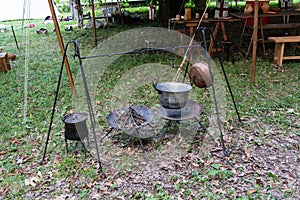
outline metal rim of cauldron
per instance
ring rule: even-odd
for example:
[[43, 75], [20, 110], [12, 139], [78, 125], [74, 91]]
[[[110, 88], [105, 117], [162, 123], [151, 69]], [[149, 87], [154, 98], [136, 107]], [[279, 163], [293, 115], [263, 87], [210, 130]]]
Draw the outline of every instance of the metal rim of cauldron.
[[[87, 118], [88, 115], [84, 113], [71, 113], [67, 114], [62, 117], [62, 121], [66, 124], [75, 125], [78, 123], [84, 122], [88, 119]], [[72, 116], [74, 115], [79, 115], [84, 117], [83, 120], [76, 122], [72, 123], [66, 122], [66, 118], [67, 119]]]

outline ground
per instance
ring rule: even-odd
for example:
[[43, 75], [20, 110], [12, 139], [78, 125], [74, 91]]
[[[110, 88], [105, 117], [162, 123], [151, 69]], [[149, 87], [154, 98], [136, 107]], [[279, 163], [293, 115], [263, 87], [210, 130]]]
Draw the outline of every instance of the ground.
[[[8, 27], [13, 24], [21, 46], [21, 51], [19, 55], [11, 32], [1, 33], [4, 42], [3, 49], [17, 54], [17, 61], [12, 62], [13, 67], [8, 74], [1, 73], [0, 108], [1, 112], [0, 183], [0, 199], [299, 199], [300, 154], [299, 93], [299, 61], [285, 61], [282, 69], [272, 68], [272, 45], [269, 45], [268, 58], [258, 57], [257, 66], [256, 86], [250, 83], [251, 62], [237, 51], [235, 55], [235, 63], [223, 62], [234, 95], [241, 118], [241, 123], [237, 118], [228, 89], [224, 98], [228, 103], [227, 114], [223, 122], [223, 132], [226, 151], [226, 156], [223, 151], [219, 131], [212, 138], [204, 128], [197, 132], [194, 121], [182, 121], [180, 126], [175, 125], [162, 141], [162, 145], [155, 146], [156, 142], [145, 141], [147, 161], [137, 140], [120, 143], [123, 133], [115, 131], [100, 143], [100, 157], [103, 173], [99, 173], [100, 168], [94, 148], [90, 148], [86, 159], [80, 145], [75, 146], [75, 142], [70, 142], [70, 152], [65, 154], [64, 127], [60, 117], [72, 109], [72, 94], [67, 77], [64, 71], [52, 129], [44, 163], [40, 164], [44, 151], [57, 84], [57, 80], [62, 59], [55, 33], [50, 31], [53, 26], [37, 20], [27, 22], [35, 24], [35, 28], [21, 28], [20, 22], [4, 22]], [[104, 130], [96, 133], [102, 134], [109, 129], [105, 122], [105, 116], [110, 112], [104, 109], [111, 101], [110, 91], [114, 89], [120, 77], [138, 63], [155, 62], [170, 64], [172, 59], [160, 58], [158, 53], [150, 56], [121, 58], [113, 64], [118, 67], [110, 68], [99, 80], [97, 87], [100, 92], [94, 102], [97, 122]], [[83, 30], [77, 27], [72, 31], [63, 30], [71, 24], [63, 21], [61, 24], [64, 41], [69, 41], [77, 37], [83, 55], [87, 55], [93, 47], [92, 30]], [[141, 26], [142, 22], [137, 25], [115, 26], [97, 31], [100, 45], [107, 38], [122, 31]], [[209, 105], [208, 91], [194, 88], [198, 98], [205, 107], [205, 112], [199, 117], [206, 129], [209, 123]], [[140, 94], [134, 97], [138, 104], [150, 105], [143, 95], [155, 95], [150, 103], [156, 100], [156, 91], [150, 86], [140, 89]], [[74, 75], [79, 71], [78, 62], [70, 53], [70, 61]], [[49, 30], [48, 34], [36, 34], [36, 29], [45, 27]], [[30, 50], [24, 51], [29, 43]], [[157, 131], [164, 126], [160, 123]], [[28, 42], [24, 36], [29, 36]], [[214, 61], [218, 63], [217, 56]]]

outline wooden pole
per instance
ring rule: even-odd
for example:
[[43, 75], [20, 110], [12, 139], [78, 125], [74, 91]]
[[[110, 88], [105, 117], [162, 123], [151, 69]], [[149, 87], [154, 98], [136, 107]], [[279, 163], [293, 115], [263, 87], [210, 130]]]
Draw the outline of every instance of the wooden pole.
[[[54, 23], [55, 29], [58, 39], [62, 54], [63, 56], [65, 52], [64, 48], [64, 45], [60, 30], [56, 15], [53, 4], [52, 0], [48, 0], [48, 2], [52, 16], [53, 21]], [[76, 96], [76, 91], [72, 75], [69, 64], [67, 57], [66, 56], [64, 61], [67, 73], [69, 80], [73, 95]]]
[[252, 38], [252, 44], [253, 42], [252, 49], [252, 70], [251, 81], [253, 85], [255, 85], [256, 67], [257, 48], [257, 42], [258, 24], [258, 18], [259, 4], [258, 0], [255, 0], [254, 11], [254, 24]]
[[97, 35], [96, 30], [95, 13], [94, 0], [91, 1], [92, 5], [92, 20], [93, 24], [94, 38], [94, 47], [98, 46], [97, 45]]
[[121, 8], [119, 1], [120, 0], [117, 0], [117, 6], [119, 10], [119, 14], [121, 18], [121, 22], [123, 26], [124, 25], [124, 21], [122, 13]]

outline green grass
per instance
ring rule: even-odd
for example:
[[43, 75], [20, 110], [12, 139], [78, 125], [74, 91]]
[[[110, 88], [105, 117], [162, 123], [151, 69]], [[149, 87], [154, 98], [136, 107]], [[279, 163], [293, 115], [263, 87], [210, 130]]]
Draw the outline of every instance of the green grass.
[[[65, 70], [64, 71], [49, 144], [46, 156], [47, 165], [40, 165], [46, 139], [62, 56], [52, 24], [43, 24], [41, 20], [29, 20], [25, 24], [34, 23], [35, 27], [31, 29], [27, 28], [22, 29], [22, 21], [10, 21], [4, 22], [8, 27], [13, 26], [20, 46], [20, 54], [17, 48], [11, 31], [0, 34], [3, 51], [17, 54], [17, 60], [11, 63], [13, 67], [8, 73], [0, 73], [0, 143], [0, 183], [1, 199], [30, 199], [45, 195], [49, 197], [56, 197], [62, 194], [69, 194], [85, 200], [95, 191], [103, 191], [103, 186], [99, 185], [102, 181], [97, 172], [97, 164], [91, 157], [85, 162], [83, 151], [71, 145], [71, 152], [68, 156], [64, 154], [65, 149], [63, 134], [64, 127], [61, 121], [61, 116], [72, 108], [72, 94]], [[299, 78], [300, 70], [298, 61], [284, 61], [284, 72], [276, 70], [271, 66], [272, 54], [265, 59], [259, 58], [257, 62], [256, 85], [252, 85], [250, 81], [251, 73], [251, 61], [245, 59], [243, 55], [236, 53], [236, 63], [225, 62], [224, 64], [235, 99], [242, 118], [254, 120], [251, 124], [238, 125], [253, 132], [258, 131], [260, 140], [253, 141], [263, 143], [266, 139], [264, 134], [270, 127], [280, 135], [293, 134], [299, 136]], [[155, 182], [152, 183], [152, 190], [136, 192], [130, 199], [173, 199], [179, 194], [186, 199], [194, 193], [190, 188], [206, 187], [206, 190], [199, 190], [198, 197], [212, 199], [227, 199], [229, 194], [234, 193], [234, 189], [225, 186], [220, 193], [216, 193], [210, 185], [215, 181], [226, 184], [226, 180], [234, 176], [230, 169], [221, 169], [219, 164], [216, 163], [205, 167], [186, 176], [186, 180], [181, 180], [175, 175], [169, 175], [170, 182], [175, 183], [171, 191]], [[110, 68], [98, 85], [102, 92], [96, 97], [102, 107], [110, 103], [109, 91], [114, 88], [119, 78], [133, 67], [148, 62], [155, 62], [169, 64], [173, 61], [167, 54], [168, 59], [158, 54], [153, 56], [145, 55], [119, 58], [114, 64], [121, 67]], [[93, 31], [76, 28], [71, 33], [63, 30], [74, 22], [61, 22], [62, 35], [65, 42], [78, 39], [82, 56], [88, 54], [93, 47]], [[97, 30], [98, 43], [122, 31], [142, 26], [138, 24], [125, 26], [113, 25], [109, 28]], [[155, 93], [148, 92], [153, 88], [146, 86], [139, 89], [139, 93], [132, 97], [131, 101], [150, 106], [156, 99]], [[239, 194], [236, 199], [263, 199], [270, 194], [267, 187], [261, 188], [257, 187], [257, 193]], [[72, 58], [73, 52], [69, 50], [69, 60], [73, 75], [79, 71], [78, 60]], [[226, 97], [230, 105], [226, 122], [236, 120], [236, 115], [228, 93]], [[100, 110], [99, 114], [98, 123], [105, 127], [106, 110]], [[35, 34], [36, 29], [46, 27], [50, 33], [43, 35]], [[276, 176], [273, 172], [265, 174], [269, 181], [276, 181]], [[287, 196], [294, 191], [282, 191], [282, 196]], [[108, 190], [115, 191], [115, 183], [111, 183]], [[205, 95], [205, 91], [199, 90], [198, 96]], [[130, 171], [129, 161], [123, 165]], [[248, 181], [255, 182], [255, 175]], [[208, 106], [210, 102], [205, 101], [203, 105]], [[105, 169], [108, 173], [111, 169]], [[226, 195], [221, 192], [226, 191]]]

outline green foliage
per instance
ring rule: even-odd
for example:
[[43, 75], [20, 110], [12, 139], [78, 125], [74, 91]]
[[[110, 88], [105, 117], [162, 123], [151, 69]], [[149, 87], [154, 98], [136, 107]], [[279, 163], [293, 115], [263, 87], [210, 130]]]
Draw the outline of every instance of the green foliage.
[[184, 8], [195, 8], [195, 4], [193, 0], [187, 0], [184, 5]]
[[123, 8], [128, 8], [129, 6], [130, 5], [128, 0], [124, 0], [120, 2], [120, 4], [122, 7]]

